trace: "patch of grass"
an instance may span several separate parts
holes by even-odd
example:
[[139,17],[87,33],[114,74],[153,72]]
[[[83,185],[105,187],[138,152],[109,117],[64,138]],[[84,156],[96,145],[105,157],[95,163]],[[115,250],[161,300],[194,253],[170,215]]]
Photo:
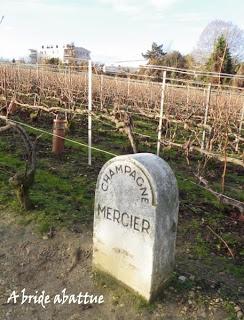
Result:
[[243,280],[244,276],[244,267],[241,265],[237,265],[229,264],[229,266],[227,267],[230,274],[231,274]]
[[3,172],[5,167],[6,171],[6,172],[11,169],[12,169],[13,172],[16,169],[23,168],[23,161],[22,161],[13,155],[6,154],[5,152],[2,152],[0,156],[0,168],[1,168]]
[[50,220],[49,219],[45,219],[46,217],[42,215],[42,216],[39,217],[38,221],[38,225],[37,230],[41,233],[43,234],[48,232],[53,225],[52,224]]
[[213,194],[197,185],[192,178],[188,177],[186,179],[186,175],[180,172],[176,172],[176,176],[179,189],[180,193],[180,197],[182,201],[186,201],[188,203],[201,205],[203,207],[204,205],[211,206],[215,211],[223,208],[219,202]]
[[52,192],[54,191],[56,193],[69,192],[72,187],[72,185],[67,181],[63,178],[62,178],[57,175],[51,173],[45,170],[37,170],[35,177],[35,180],[38,185],[42,186],[43,190],[46,192]]
[[[44,233],[52,227],[56,228],[65,226],[70,227],[76,223],[90,223],[93,218],[93,202],[96,179],[94,173],[88,177],[90,168],[87,171],[87,164],[79,160],[80,153],[74,153],[60,158],[56,158],[49,154],[48,157],[44,153],[44,158],[39,158],[34,184],[30,191],[30,197],[33,204],[33,209],[27,212],[24,212],[20,210],[13,191],[8,184],[9,177],[24,166],[24,162],[21,158],[22,154],[9,153],[5,150],[0,155],[0,169],[7,167],[11,172],[6,172],[6,170],[0,170],[0,205],[8,206],[14,211],[20,214],[19,223],[26,225],[35,220],[39,232]],[[77,162],[79,161],[80,166],[79,170],[84,174],[77,174],[77,163],[72,166],[72,162]],[[5,145],[2,142],[1,146]]]
[[179,280],[179,276],[178,272],[173,272],[171,278],[168,280],[164,290],[167,290],[168,287],[172,287],[179,293],[183,293],[187,292],[194,287],[194,282],[191,280],[187,278],[185,279],[187,280],[183,281]]
[[223,305],[226,311],[227,311],[229,315],[227,319],[225,320],[238,320],[234,307],[233,303],[228,302],[230,301],[225,301]]
[[0,175],[0,191],[1,189],[0,196],[0,206],[4,206],[8,203],[10,198],[11,198],[11,192],[9,187],[8,186],[8,182],[5,176],[1,174]]
[[83,223],[84,222],[91,221],[93,216],[92,203],[92,198],[90,192],[90,183],[87,183],[87,178],[83,177],[75,177],[71,183],[69,178],[67,178],[65,174],[69,175],[68,168],[64,168],[62,172],[63,176],[60,176],[55,173],[48,172],[42,169],[37,171],[36,178],[36,182],[31,192],[31,197],[34,204],[35,202],[35,210],[38,217],[37,221],[40,225],[39,231],[44,232],[52,226],[70,226],[75,222]]
[[209,256],[210,251],[207,243],[202,237],[201,233],[199,231],[196,235],[194,244],[193,245],[193,252],[200,258]]
[[[15,174],[15,173],[21,169],[24,169],[23,162],[14,155],[9,154],[5,152],[1,152],[0,155],[0,191],[1,189],[0,196],[0,207],[2,206],[6,206],[7,204],[12,202],[15,198],[14,193],[10,186],[9,182],[9,178]],[[1,141],[1,146],[2,150],[5,150],[4,147],[9,145],[3,143],[3,141]]]

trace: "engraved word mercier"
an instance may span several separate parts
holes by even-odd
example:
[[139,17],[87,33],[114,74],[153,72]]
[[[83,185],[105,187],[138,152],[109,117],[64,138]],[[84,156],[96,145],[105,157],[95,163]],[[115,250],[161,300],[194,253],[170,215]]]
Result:
[[[150,227],[150,222],[146,219],[142,217],[118,210],[117,208],[112,208],[107,206],[103,206],[98,203],[97,212],[98,216],[99,216],[112,221],[121,225],[126,228],[135,230],[136,231],[144,233],[149,233]],[[113,168],[109,167],[105,172],[101,181],[101,189],[105,192],[109,191],[109,186],[112,181],[114,176],[120,174],[128,176],[134,181],[136,187],[139,190],[141,203],[149,203],[149,197],[147,187],[144,178],[134,169],[130,165],[126,164],[115,164]]]

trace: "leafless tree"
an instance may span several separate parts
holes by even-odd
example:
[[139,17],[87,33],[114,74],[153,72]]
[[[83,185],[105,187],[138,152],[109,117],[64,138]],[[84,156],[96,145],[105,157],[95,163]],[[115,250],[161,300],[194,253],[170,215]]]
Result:
[[244,59],[244,31],[237,26],[231,22],[227,22],[222,20],[214,20],[208,24],[204,29],[201,34],[198,41],[196,49],[193,51],[193,55],[196,60],[201,63],[204,63],[211,53],[215,42],[221,35],[224,35],[230,49],[231,54],[233,58],[236,62],[240,61]]

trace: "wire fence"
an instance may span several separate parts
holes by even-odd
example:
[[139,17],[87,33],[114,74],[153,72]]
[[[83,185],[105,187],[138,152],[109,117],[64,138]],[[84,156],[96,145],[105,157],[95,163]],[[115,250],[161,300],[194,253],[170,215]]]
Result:
[[46,134],[53,137],[54,136],[77,145],[87,148],[90,148],[95,151],[96,151],[112,156],[118,156],[115,154],[99,148],[91,146],[89,147],[89,145],[85,143],[81,143],[81,142],[76,140],[61,136],[49,131],[38,128],[30,125],[26,123],[14,120],[9,121],[20,125],[41,133]]
[[[131,72],[130,68],[119,68],[117,72],[104,72],[96,65],[90,61],[78,66],[63,66],[0,64],[0,107],[7,109],[8,116],[13,113],[15,108],[27,109],[37,112],[47,112],[54,115],[63,114],[69,122],[75,117],[87,117],[88,121],[87,130],[87,144],[75,141],[82,146],[88,148],[88,163],[91,164],[92,156],[92,150],[100,151],[115,156],[112,152],[106,151],[92,146],[92,131],[97,129],[92,127],[92,119],[127,134],[133,146],[133,141],[148,138],[154,141],[157,146],[157,154],[160,155],[161,148],[166,146],[181,148],[185,153],[198,152],[205,156],[213,157],[220,160],[234,163],[243,166],[243,146],[244,88],[233,85],[221,84],[220,79],[237,79],[232,75],[208,73],[158,66],[142,66],[137,70]],[[208,83],[204,82],[202,77],[208,77]],[[239,80],[243,80],[244,76],[237,76]],[[33,130],[43,130],[32,127]],[[21,122],[24,126],[30,125]],[[70,141],[75,142],[74,140],[65,138]],[[215,79],[219,79],[217,84]]]

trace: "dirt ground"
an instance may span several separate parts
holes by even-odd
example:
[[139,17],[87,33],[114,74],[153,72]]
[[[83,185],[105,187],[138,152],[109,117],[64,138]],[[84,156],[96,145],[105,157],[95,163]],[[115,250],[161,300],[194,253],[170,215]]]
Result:
[[[238,292],[240,297],[243,287],[235,278],[225,277],[223,273],[214,273],[214,268],[209,269],[199,261],[191,261],[191,256],[187,257],[179,251],[183,250],[180,245],[177,253],[176,276],[163,292],[159,299],[153,305],[148,305],[114,282],[105,281],[103,277],[94,274],[91,267],[92,257],[92,226],[82,228],[79,232],[63,231],[52,231],[45,236],[34,233],[32,225],[24,226],[16,224],[13,215],[9,212],[1,212],[0,239],[1,243],[0,250],[0,320],[46,320],[111,319],[163,319],[167,320],[188,319],[241,319],[241,300],[234,302],[227,301],[219,293],[220,286]],[[7,303],[7,299],[15,289],[18,293],[25,287],[27,294],[35,294],[36,289],[40,292],[43,290],[52,297],[66,288],[68,293],[76,295],[80,292],[99,295],[104,295],[104,304],[47,304],[45,310],[41,305],[30,303],[21,304]],[[183,278],[179,279],[180,271],[184,270]]]

